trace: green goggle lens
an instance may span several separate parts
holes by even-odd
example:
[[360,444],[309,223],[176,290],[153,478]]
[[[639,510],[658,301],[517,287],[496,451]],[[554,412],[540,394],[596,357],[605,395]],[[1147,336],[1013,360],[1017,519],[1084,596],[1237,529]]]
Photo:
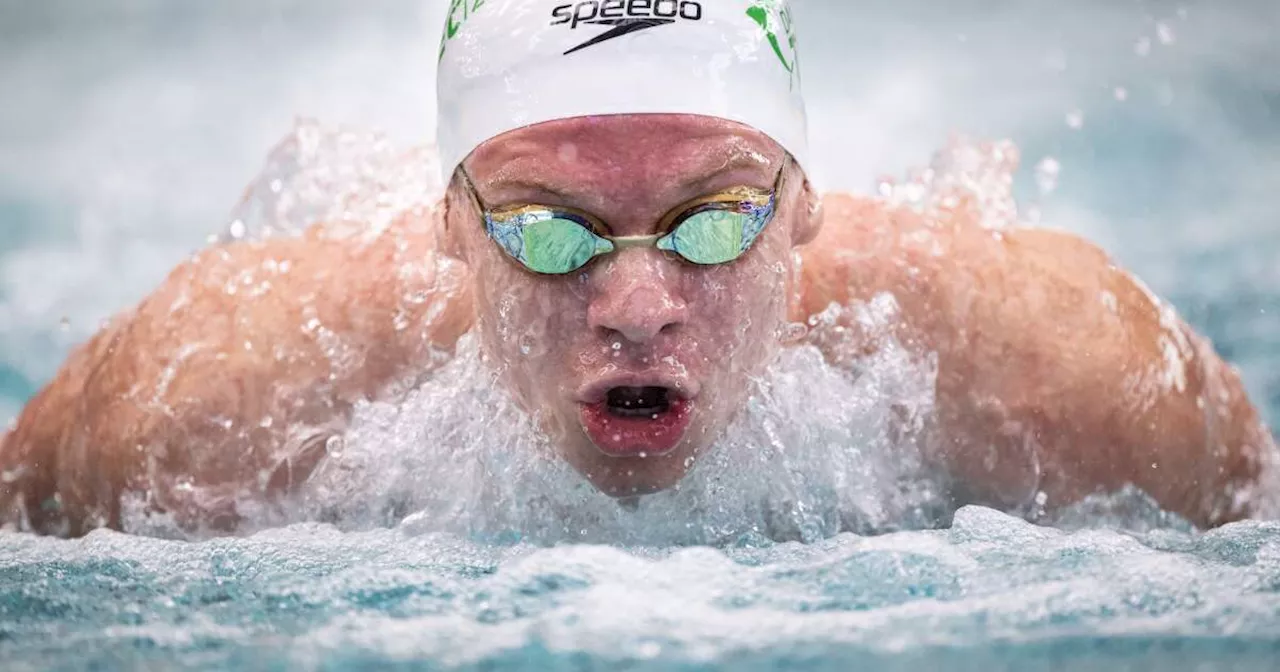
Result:
[[566,274],[581,268],[597,255],[607,253],[614,249],[613,245],[576,222],[561,218],[549,218],[522,227],[525,256],[521,261],[533,271],[545,274]]
[[745,236],[750,222],[750,216],[741,212],[713,209],[697,213],[687,218],[671,233],[658,241],[659,249],[674,252],[686,260],[699,265],[712,265],[728,263],[740,257],[752,241]]

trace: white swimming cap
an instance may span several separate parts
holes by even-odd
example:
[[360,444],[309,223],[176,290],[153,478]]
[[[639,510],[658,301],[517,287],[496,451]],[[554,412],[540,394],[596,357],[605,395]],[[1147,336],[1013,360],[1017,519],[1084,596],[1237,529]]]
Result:
[[438,83],[438,139],[445,178],[480,144],[503,133],[542,122],[593,115],[656,113],[680,113],[712,116],[743,123],[764,132],[790,152],[803,167],[808,167],[807,124],[790,6],[785,0],[451,0],[440,55]]

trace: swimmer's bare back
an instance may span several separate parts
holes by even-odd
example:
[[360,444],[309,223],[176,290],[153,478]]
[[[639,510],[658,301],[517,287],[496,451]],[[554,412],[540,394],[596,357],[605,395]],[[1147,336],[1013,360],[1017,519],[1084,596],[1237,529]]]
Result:
[[[323,439],[340,433],[354,402],[402,392],[431,374],[473,319],[462,266],[438,254],[429,216],[419,212],[364,246],[317,236],[213,248],[184,264],[138,309],[120,317],[71,357],[55,379],[28,405],[0,450],[0,514],[10,522],[25,514],[35,531],[76,535],[121,522],[120,493],[152,488],[152,507],[170,512],[184,525],[233,531],[237,521],[233,495],[247,486],[269,499],[300,485],[324,453]],[[1220,524],[1252,512],[1233,494],[1258,479],[1261,447],[1271,441],[1230,367],[1095,248],[1071,236],[1036,230],[996,233],[980,228],[963,209],[934,223],[870,200],[836,196],[827,198],[827,223],[818,241],[804,250],[804,289],[793,316],[799,319],[839,304],[891,293],[901,310],[900,340],[938,357],[936,457],[962,487],[961,501],[1015,509],[1038,497],[1049,508],[1133,482],[1168,508],[1202,525]],[[816,339],[837,364],[874,345],[825,341]]]

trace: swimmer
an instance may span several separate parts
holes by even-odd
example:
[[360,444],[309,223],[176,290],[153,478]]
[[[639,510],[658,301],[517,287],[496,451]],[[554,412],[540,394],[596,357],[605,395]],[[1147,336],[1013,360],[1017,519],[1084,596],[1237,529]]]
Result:
[[[952,209],[926,216],[870,198],[818,194],[812,174],[796,36],[784,0],[613,0],[572,3],[561,0],[453,0],[440,53],[438,141],[448,187],[436,209],[403,213],[392,225],[363,237],[336,237],[319,225],[298,237],[226,242],[204,250],[178,267],[155,292],[76,350],[50,383],[29,402],[0,447],[0,517],[12,528],[73,536],[122,524],[121,496],[141,492],[150,511],[169,513],[184,527],[233,533],[245,522],[244,495],[267,501],[289,496],[328,458],[330,440],[343,435],[355,406],[365,400],[396,400],[438,372],[461,337],[472,333],[501,386],[538,422],[561,458],[607,495],[630,497],[672,488],[744,407],[753,381],[790,341],[788,327],[826,310],[892,294],[900,309],[896,338],[937,361],[936,400],[927,457],[954,482],[953,503],[1016,509],[1010,496],[1026,478],[1028,445],[1039,457],[1039,497],[1050,510],[1131,484],[1198,525],[1213,526],[1257,513],[1255,493],[1273,442],[1231,368],[1165,306],[1094,246],[1071,235],[1033,228],[994,232],[979,226],[977,208],[961,198]],[[877,347],[847,322],[855,347],[811,337],[835,366]]]

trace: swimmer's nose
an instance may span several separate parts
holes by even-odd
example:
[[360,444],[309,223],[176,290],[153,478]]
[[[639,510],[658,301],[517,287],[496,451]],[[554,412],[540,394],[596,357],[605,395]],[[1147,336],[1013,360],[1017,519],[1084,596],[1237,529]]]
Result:
[[660,334],[674,331],[686,322],[689,308],[679,292],[680,273],[678,269],[654,250],[624,250],[602,267],[592,273],[593,298],[588,311],[588,325],[606,339],[620,337],[632,343],[643,344],[651,342]]

